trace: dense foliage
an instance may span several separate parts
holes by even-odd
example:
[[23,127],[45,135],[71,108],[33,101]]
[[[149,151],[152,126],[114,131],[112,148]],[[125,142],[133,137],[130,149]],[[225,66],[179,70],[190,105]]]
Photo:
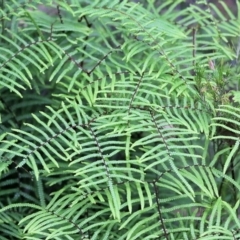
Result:
[[38,0],[34,1],[18,0],[2,1],[0,16],[0,121],[0,240],[23,239],[90,240],[179,239],[240,239],[240,154],[239,150],[240,136],[240,101],[239,82],[240,20],[237,14],[240,5],[227,6],[226,1],[197,1],[193,4],[182,0],[145,0],[138,3],[134,1],[100,0]]

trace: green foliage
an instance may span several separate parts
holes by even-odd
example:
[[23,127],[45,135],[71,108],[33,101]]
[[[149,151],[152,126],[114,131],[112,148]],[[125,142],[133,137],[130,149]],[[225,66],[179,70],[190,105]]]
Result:
[[220,2],[221,8],[205,0],[188,6],[183,0],[145,1],[140,2],[111,0],[27,1],[1,0],[0,67],[0,145],[0,240],[23,239],[90,240],[179,239],[240,239],[240,184],[239,165],[240,161],[239,144],[240,139],[239,80],[239,29],[240,19],[227,6],[224,2]]

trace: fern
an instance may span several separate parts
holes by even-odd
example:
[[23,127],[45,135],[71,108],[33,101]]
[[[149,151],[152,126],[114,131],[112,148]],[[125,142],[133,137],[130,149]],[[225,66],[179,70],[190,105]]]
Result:
[[148,239],[240,239],[239,203],[240,190],[239,167],[239,93],[238,88],[239,18],[232,9],[239,9],[238,1],[232,8],[224,2],[205,1],[189,4],[182,0],[174,1],[139,1],[81,1],[13,1],[2,1],[1,17],[0,110],[1,129],[0,168],[0,240],[11,239],[97,239],[117,239],[121,240]]

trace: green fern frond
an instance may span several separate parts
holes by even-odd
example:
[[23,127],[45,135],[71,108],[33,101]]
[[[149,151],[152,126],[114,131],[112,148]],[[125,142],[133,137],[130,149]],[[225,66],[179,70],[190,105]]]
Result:
[[107,0],[33,1],[12,1],[2,1],[0,13],[0,79],[0,189],[0,239],[86,239],[118,239],[122,240],[145,239],[238,239],[240,234],[239,207],[240,180],[238,175],[239,157],[239,120],[238,81],[239,19],[233,8],[239,9],[239,2],[232,7],[228,2],[198,1],[192,4],[182,0],[152,1],[111,1]]

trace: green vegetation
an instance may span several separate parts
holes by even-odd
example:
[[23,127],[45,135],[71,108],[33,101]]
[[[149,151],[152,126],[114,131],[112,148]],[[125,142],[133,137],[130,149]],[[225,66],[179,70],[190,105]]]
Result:
[[[240,18],[223,2],[216,5],[205,0],[191,5],[182,0],[145,0],[138,3],[134,1],[100,0],[42,0],[31,1],[1,0],[0,25],[0,145],[0,240],[24,239],[79,240],[145,240],[150,239],[161,240],[199,239],[203,240],[224,239],[240,239],[240,150],[240,101],[239,81]],[[240,3],[232,8],[239,11]]]

